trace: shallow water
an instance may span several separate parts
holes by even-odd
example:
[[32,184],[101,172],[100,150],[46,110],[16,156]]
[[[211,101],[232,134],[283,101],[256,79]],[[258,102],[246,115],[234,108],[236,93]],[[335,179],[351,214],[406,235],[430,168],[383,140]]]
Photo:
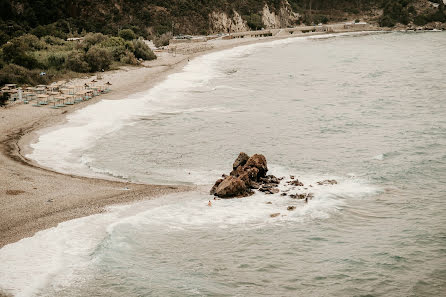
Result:
[[[200,57],[153,89],[120,101],[103,101],[71,115],[67,124],[41,137],[31,157],[48,166],[84,174],[106,174],[134,181],[171,184],[183,183],[204,185],[197,191],[114,209],[109,213],[72,221],[0,250],[0,286],[25,296],[383,296],[439,296],[446,291],[446,105],[445,84],[446,60],[440,57],[446,50],[446,33],[391,33],[366,35],[355,34],[326,38],[291,39],[241,47]],[[266,154],[272,174],[280,176],[297,175],[316,196],[309,204],[276,195],[267,196],[260,194],[244,199],[214,201],[211,208],[207,207],[209,185],[223,172],[228,172],[233,160],[240,151]],[[332,186],[317,186],[316,181],[334,177],[340,184]],[[296,211],[286,211],[288,205],[297,206]],[[269,218],[275,212],[282,213],[278,218]],[[57,158],[51,150],[57,145]]]

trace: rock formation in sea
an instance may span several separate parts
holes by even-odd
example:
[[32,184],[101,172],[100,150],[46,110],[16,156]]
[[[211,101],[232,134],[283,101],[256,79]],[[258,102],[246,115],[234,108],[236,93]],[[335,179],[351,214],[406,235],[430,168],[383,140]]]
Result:
[[[280,193],[279,185],[282,183],[282,192],[279,196],[286,196],[292,199],[298,199],[307,202],[313,198],[314,194],[308,191],[304,184],[292,175],[290,176],[289,180],[284,180],[285,177],[278,178],[273,175],[267,175],[268,169],[267,162],[265,156],[261,154],[256,154],[250,157],[246,153],[241,152],[234,162],[232,169],[229,175],[223,174],[222,178],[218,179],[210,190],[210,194],[220,198],[237,198],[246,197],[254,194],[254,189],[269,195]],[[317,182],[317,186],[337,185],[337,180],[326,180]],[[289,193],[290,190],[299,191],[307,191],[304,193]],[[295,210],[291,205],[287,210]],[[311,184],[307,187],[314,188]]]
[[261,154],[256,154],[250,157],[245,153],[241,152],[233,164],[233,170],[231,171],[229,176],[223,175],[221,179],[217,180],[210,192],[210,194],[222,198],[246,197],[254,194],[253,189],[257,189],[260,191],[271,194],[280,192],[277,187],[280,182],[279,179],[272,175],[267,175],[268,170],[267,163],[265,156]]

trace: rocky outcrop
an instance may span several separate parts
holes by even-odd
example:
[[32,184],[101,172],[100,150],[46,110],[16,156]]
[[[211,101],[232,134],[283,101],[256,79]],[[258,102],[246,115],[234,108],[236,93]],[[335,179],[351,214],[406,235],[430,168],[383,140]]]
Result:
[[210,25],[211,26],[210,31],[213,33],[222,33],[239,32],[250,31],[246,21],[243,20],[241,16],[237,11],[233,11],[233,17],[228,16],[228,14],[224,12],[214,12],[209,15]]
[[211,190],[211,195],[212,193],[221,198],[225,198],[242,197],[250,195],[253,193],[249,188],[245,182],[241,178],[231,176],[227,176],[225,179],[217,181],[218,185],[214,185],[213,190]]
[[266,29],[272,29],[285,28],[289,26],[295,25],[299,19],[299,14],[293,12],[291,7],[288,1],[283,1],[279,10],[277,11],[271,11],[266,2],[262,11],[262,21]]
[[263,192],[273,194],[280,192],[277,187],[280,182],[279,179],[271,175],[266,175],[268,170],[266,158],[260,154],[256,154],[250,157],[245,153],[241,152],[233,164],[233,169],[228,177],[224,175],[222,179],[217,180],[210,192],[210,194],[222,198],[244,197],[253,194],[252,189],[258,189]]
[[[300,180],[291,174],[289,178],[281,177],[279,178],[273,175],[267,175],[268,171],[268,166],[265,156],[261,154],[256,154],[250,157],[245,153],[241,152],[233,163],[232,170],[229,175],[222,174],[222,178],[218,179],[210,190],[210,194],[216,196],[214,199],[225,198],[238,198],[253,195],[255,190],[268,195],[274,195],[275,198],[284,197],[281,199],[291,199],[298,203],[302,202],[307,203],[314,198],[314,194],[309,191],[309,189],[315,189],[312,184],[305,185]],[[337,181],[333,179],[327,179],[316,183],[314,187],[322,187],[336,185]],[[288,212],[296,210],[296,205],[291,205],[287,207]],[[281,213],[274,213],[270,217],[278,217]],[[266,204],[273,204],[271,201]],[[281,187],[279,190],[279,184]]]

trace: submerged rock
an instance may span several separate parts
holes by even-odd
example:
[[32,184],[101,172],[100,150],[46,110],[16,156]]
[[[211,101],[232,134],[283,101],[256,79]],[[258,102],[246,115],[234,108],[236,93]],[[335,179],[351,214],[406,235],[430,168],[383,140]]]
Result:
[[272,218],[276,217],[280,215],[280,213],[274,213],[269,216]]
[[323,180],[325,181],[320,181],[316,183],[319,185],[332,185],[337,184],[337,181],[335,180]]
[[292,211],[296,209],[296,207],[294,206],[288,206],[287,209],[288,211]]
[[304,184],[297,179],[295,180],[294,180],[287,182],[289,184],[295,186],[304,186]]

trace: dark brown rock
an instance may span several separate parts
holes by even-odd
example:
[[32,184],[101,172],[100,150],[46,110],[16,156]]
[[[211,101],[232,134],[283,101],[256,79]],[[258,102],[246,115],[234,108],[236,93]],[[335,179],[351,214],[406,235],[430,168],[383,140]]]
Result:
[[294,206],[288,206],[287,209],[288,211],[292,211],[296,209],[296,207]]
[[325,180],[323,181],[317,182],[318,185],[332,185],[337,184],[337,181],[335,180]]
[[254,167],[258,169],[259,171],[259,177],[265,177],[268,170],[267,165],[266,159],[264,156],[264,155],[259,154],[255,154],[249,158],[245,165],[246,168]]
[[214,195],[217,188],[223,180],[224,179],[218,179],[215,183],[213,187],[212,187],[210,191],[210,195]]
[[245,165],[249,158],[249,156],[245,153],[243,152],[242,151],[234,162],[233,164],[233,168],[234,170],[239,167]]
[[257,180],[257,178],[259,171],[257,168],[247,168],[241,175],[240,173],[239,178],[245,182],[245,184],[251,187],[251,184]]
[[237,177],[244,173],[245,172],[245,168],[242,166],[240,166],[236,168],[231,171],[230,175],[233,176]]
[[231,176],[228,176],[218,185],[213,194],[221,198],[227,198],[240,197],[247,196],[252,194],[252,192],[245,183],[239,178]]
[[274,213],[269,216],[272,218],[276,217],[280,215],[280,213]]
[[303,183],[296,179],[296,180],[289,181],[288,184],[295,186],[304,186],[304,185]]

